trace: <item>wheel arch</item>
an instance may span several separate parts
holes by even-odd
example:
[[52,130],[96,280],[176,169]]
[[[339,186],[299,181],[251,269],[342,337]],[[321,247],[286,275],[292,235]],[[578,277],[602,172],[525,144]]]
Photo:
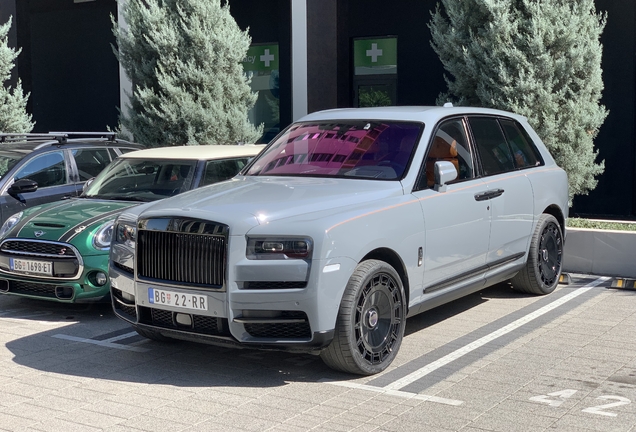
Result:
[[406,297],[406,312],[408,312],[408,308],[410,297],[410,288],[407,271],[404,263],[398,253],[391,249],[387,248],[378,248],[372,251],[371,251],[364,256],[360,262],[371,259],[374,259],[386,262],[393,267],[400,277],[404,288],[404,294]]
[[564,232],[565,234],[565,219],[564,215],[562,211],[557,205],[554,204],[549,206],[542,212],[545,214],[549,214],[555,217],[557,220],[561,228],[563,234]]

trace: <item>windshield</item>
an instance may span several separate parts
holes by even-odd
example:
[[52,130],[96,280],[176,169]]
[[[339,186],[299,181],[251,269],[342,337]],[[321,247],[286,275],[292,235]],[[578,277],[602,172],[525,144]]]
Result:
[[154,160],[148,160],[119,158],[105,168],[86,189],[82,196],[92,198],[139,201],[147,202],[161,199],[172,196],[187,190],[191,187],[196,161]]
[[24,154],[17,152],[4,151],[0,151],[0,178],[4,177],[24,156]]
[[338,120],[340,121],[301,123],[293,124],[268,148],[258,158],[249,168],[245,175],[262,175],[324,177],[346,177],[389,180],[398,179],[402,177],[410,161],[423,127],[422,123],[369,120]]

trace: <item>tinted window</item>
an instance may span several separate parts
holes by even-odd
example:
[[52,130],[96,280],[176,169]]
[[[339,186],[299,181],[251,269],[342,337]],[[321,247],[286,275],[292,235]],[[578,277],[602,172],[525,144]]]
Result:
[[48,153],[37,156],[20,169],[13,179],[17,180],[26,178],[37,182],[39,188],[66,184],[67,180],[67,175],[64,157],[62,151]]
[[536,148],[527,135],[521,132],[520,127],[514,122],[510,120],[499,120],[504,131],[512,151],[514,163],[517,168],[523,168],[533,166],[541,165]]
[[292,124],[269,148],[263,152],[251,166],[246,175],[267,175],[321,177],[345,177],[391,180],[401,178],[410,160],[421,132],[422,125],[417,123],[371,120],[339,120]]
[[23,153],[8,151],[0,151],[0,178],[4,177],[24,156]]
[[110,158],[107,149],[96,149],[87,148],[83,149],[77,149],[71,150],[76,163],[78,170],[80,181],[85,181],[98,175],[110,162]]
[[511,171],[515,169],[511,152],[497,120],[493,118],[477,118],[473,117],[468,120],[472,131],[485,175],[491,175]]
[[[458,173],[458,179],[468,179],[474,177],[474,170],[473,161],[464,126],[461,119],[455,119],[443,123],[436,132],[428,150],[425,166],[425,178],[427,187],[431,187],[435,184],[434,171],[435,163],[439,161],[447,161],[452,163],[455,167]],[[422,179],[418,187],[420,189],[425,187]]]
[[248,162],[248,158],[239,158],[241,159],[219,160],[208,161],[206,164],[204,176],[201,185],[202,186],[211,184],[229,179],[235,176]]

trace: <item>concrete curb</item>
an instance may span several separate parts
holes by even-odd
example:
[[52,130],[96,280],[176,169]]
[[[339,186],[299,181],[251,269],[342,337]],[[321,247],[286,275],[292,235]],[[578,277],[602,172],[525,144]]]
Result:
[[566,272],[612,276],[625,279],[636,278],[636,231],[619,231],[578,228],[568,228],[563,259],[563,271]]

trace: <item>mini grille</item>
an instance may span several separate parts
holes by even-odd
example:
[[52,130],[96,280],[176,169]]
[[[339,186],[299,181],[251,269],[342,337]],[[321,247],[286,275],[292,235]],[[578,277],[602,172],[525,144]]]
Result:
[[37,283],[29,282],[13,281],[9,281],[9,292],[19,294],[30,295],[49,298],[55,298],[55,285]]
[[42,242],[22,241],[5,241],[0,248],[0,250],[7,253],[18,252],[37,255],[42,255],[42,254],[54,256],[61,258],[75,258],[75,254],[72,248],[62,244]]

